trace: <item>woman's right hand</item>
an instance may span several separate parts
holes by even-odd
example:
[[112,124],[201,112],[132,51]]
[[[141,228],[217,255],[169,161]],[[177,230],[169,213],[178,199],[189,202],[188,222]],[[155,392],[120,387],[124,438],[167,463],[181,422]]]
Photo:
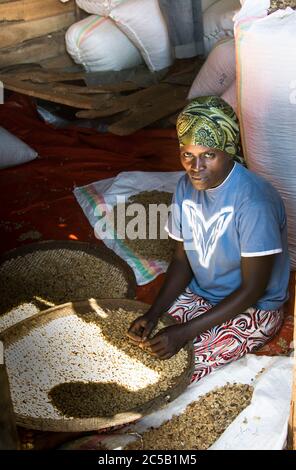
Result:
[[168,268],[164,282],[152,305],[146,313],[135,320],[131,325],[128,331],[128,336],[133,343],[139,345],[148,339],[151,334],[153,329],[157,324],[162,312],[167,312],[170,305],[172,305],[175,300],[185,289],[189,284],[193,277],[193,273],[184,248],[183,242],[176,242],[176,246],[173,258]]
[[139,317],[134,321],[132,323],[127,333],[129,338],[133,343],[138,345],[144,341],[149,338],[149,336],[157,324],[158,322],[158,315],[153,314],[148,311],[148,312],[143,315]]

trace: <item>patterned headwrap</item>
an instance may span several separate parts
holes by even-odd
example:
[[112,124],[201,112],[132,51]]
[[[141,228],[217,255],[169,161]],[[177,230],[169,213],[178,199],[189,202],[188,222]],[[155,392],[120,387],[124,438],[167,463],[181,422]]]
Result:
[[221,98],[216,96],[206,96],[197,98],[191,101],[178,116],[177,125],[177,132],[180,146],[187,145],[199,145],[218,149],[227,153],[240,163],[244,163],[242,155],[241,157],[239,123],[237,117],[232,107]]

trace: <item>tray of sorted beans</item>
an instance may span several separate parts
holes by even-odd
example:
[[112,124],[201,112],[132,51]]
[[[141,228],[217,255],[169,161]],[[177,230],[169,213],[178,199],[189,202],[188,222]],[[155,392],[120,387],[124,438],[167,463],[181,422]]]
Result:
[[[159,360],[148,352],[130,342],[127,336],[128,328],[133,320],[147,311],[149,306],[140,302],[125,299],[92,300],[68,303],[47,310],[24,320],[2,332],[0,339],[4,344],[5,360],[8,373],[12,398],[17,424],[27,428],[45,431],[74,432],[97,430],[120,425],[137,420],[143,416],[162,407],[183,392],[190,382],[194,366],[193,344],[189,343],[173,357],[165,361]],[[171,317],[163,314],[153,334],[162,328],[175,322]]]
[[196,401],[188,405],[184,411],[161,424],[158,428],[151,428],[142,433],[131,433],[132,441],[123,446],[124,450],[207,450],[210,446],[216,442],[226,429],[234,420],[251,402],[253,388],[247,384],[235,384],[225,385],[205,394]]
[[75,241],[45,241],[27,245],[10,251],[1,256],[0,261],[0,332],[18,322],[48,308],[71,301],[85,300],[91,298],[135,298],[136,281],[134,274],[128,264],[102,243],[94,244]]
[[[155,191],[145,191],[129,197],[127,202],[124,206],[120,204],[114,206],[113,210],[115,226],[118,228],[117,215],[122,206],[126,212],[124,229],[134,217],[134,215],[127,215],[130,207],[134,205],[139,205],[143,208],[144,212],[147,216],[147,234],[153,233],[153,237],[138,238],[132,239],[128,237],[124,237],[124,245],[133,252],[134,255],[140,258],[151,260],[163,261],[170,264],[175,247],[174,240],[168,236],[164,229],[167,220],[166,216],[163,220],[161,217],[157,218],[150,217],[151,214],[149,208],[161,205],[167,208],[169,208],[172,202],[172,198],[173,194],[169,192],[153,190]],[[165,234],[166,238],[162,238],[163,234]]]

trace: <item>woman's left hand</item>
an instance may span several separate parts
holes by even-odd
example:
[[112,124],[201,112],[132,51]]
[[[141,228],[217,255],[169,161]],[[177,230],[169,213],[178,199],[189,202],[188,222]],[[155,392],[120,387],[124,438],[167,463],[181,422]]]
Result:
[[185,329],[183,324],[178,325],[173,325],[165,328],[159,331],[154,337],[143,342],[142,345],[143,349],[155,356],[161,359],[168,359],[176,354],[185,344],[188,340],[185,334]]

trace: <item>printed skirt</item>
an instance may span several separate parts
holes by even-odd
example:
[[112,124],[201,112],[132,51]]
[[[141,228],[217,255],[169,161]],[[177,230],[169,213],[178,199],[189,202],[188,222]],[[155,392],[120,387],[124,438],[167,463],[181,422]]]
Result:
[[[249,308],[245,312],[238,315],[231,320],[226,322],[207,331],[195,338],[194,342],[195,360],[195,369],[192,381],[196,382],[216,369],[240,358],[246,354],[254,352],[264,345],[276,335],[283,323],[283,310],[281,309],[268,311],[254,308]],[[202,315],[212,308],[212,305],[203,298],[186,289],[178,298],[167,312],[177,321],[183,323]]]

